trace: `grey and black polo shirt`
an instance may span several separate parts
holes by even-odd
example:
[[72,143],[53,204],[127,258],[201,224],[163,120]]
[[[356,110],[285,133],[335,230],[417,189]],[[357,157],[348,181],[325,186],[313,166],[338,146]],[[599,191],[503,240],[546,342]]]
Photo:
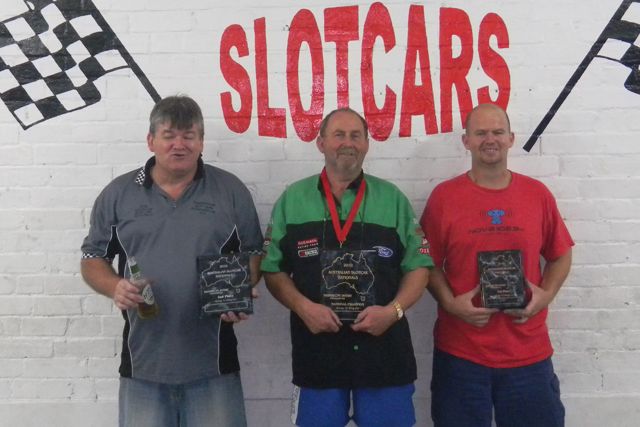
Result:
[[156,158],[151,158],[143,168],[120,176],[107,185],[98,197],[93,207],[89,233],[82,245],[83,258],[101,257],[110,262],[118,256],[118,273],[125,278],[129,273],[125,263],[128,256],[135,256],[144,275],[153,281],[153,290],[160,312],[155,319],[141,320],[134,310],[122,311],[125,322],[120,370],[122,376],[163,383],[178,384],[238,371],[237,342],[232,325],[221,321],[218,317],[200,318],[197,261],[198,256],[242,251],[259,252],[262,244],[262,234],[252,197],[243,183],[232,174],[199,161],[195,179],[178,200],[171,200],[152,180],[150,172]]

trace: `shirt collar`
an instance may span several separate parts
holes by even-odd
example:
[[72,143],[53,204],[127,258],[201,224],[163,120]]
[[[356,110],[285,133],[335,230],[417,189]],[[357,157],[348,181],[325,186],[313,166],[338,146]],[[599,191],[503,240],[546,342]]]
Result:
[[[347,189],[356,190],[358,189],[361,182],[364,178],[364,174],[362,169],[360,173],[347,187]],[[318,190],[322,192],[324,195],[324,191],[320,177],[318,177],[318,182],[317,186]]]
[[[135,181],[137,184],[142,186],[146,188],[150,188],[153,184],[153,180],[151,174],[151,168],[155,165],[156,161],[155,155],[154,157],[149,158],[143,167],[139,169],[138,173],[136,174]],[[204,165],[201,155],[198,159],[196,173],[193,180],[197,180],[202,178],[204,173]]]

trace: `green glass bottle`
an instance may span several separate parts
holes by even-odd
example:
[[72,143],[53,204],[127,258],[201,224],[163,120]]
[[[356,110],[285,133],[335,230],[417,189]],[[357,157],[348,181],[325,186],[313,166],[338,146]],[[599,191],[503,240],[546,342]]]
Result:
[[130,273],[130,281],[139,288],[144,301],[138,304],[137,310],[138,316],[142,319],[150,319],[154,318],[158,315],[159,309],[152,290],[150,281],[144,277],[135,257],[129,257],[128,262]]

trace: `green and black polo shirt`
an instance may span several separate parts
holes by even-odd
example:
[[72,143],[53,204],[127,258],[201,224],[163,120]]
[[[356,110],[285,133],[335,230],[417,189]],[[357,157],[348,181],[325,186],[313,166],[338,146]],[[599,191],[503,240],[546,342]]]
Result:
[[[293,348],[293,383],[301,387],[329,388],[384,387],[411,383],[416,377],[416,365],[407,319],[403,318],[380,337],[354,332],[346,325],[337,333],[312,334],[297,315],[291,312],[291,332]],[[433,263],[427,251],[426,242],[408,200],[396,186],[384,180],[366,174],[351,184],[337,205],[340,219],[344,222],[354,202],[360,179],[366,179],[366,193],[343,248],[354,250],[377,250],[374,265],[375,278],[374,282],[376,303],[381,306],[390,303],[397,293],[401,279],[405,273],[421,267],[431,267]],[[275,204],[265,242],[266,254],[261,266],[263,272],[285,272],[291,275],[298,290],[314,302],[321,302],[321,276],[320,251],[340,248],[332,224],[319,176],[315,175],[290,185]]]

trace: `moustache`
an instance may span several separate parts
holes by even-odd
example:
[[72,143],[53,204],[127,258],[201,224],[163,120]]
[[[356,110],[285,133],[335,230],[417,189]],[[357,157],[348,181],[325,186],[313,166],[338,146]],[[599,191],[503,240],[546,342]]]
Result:
[[358,151],[353,148],[341,148],[337,150],[337,154],[340,155],[356,155]]

